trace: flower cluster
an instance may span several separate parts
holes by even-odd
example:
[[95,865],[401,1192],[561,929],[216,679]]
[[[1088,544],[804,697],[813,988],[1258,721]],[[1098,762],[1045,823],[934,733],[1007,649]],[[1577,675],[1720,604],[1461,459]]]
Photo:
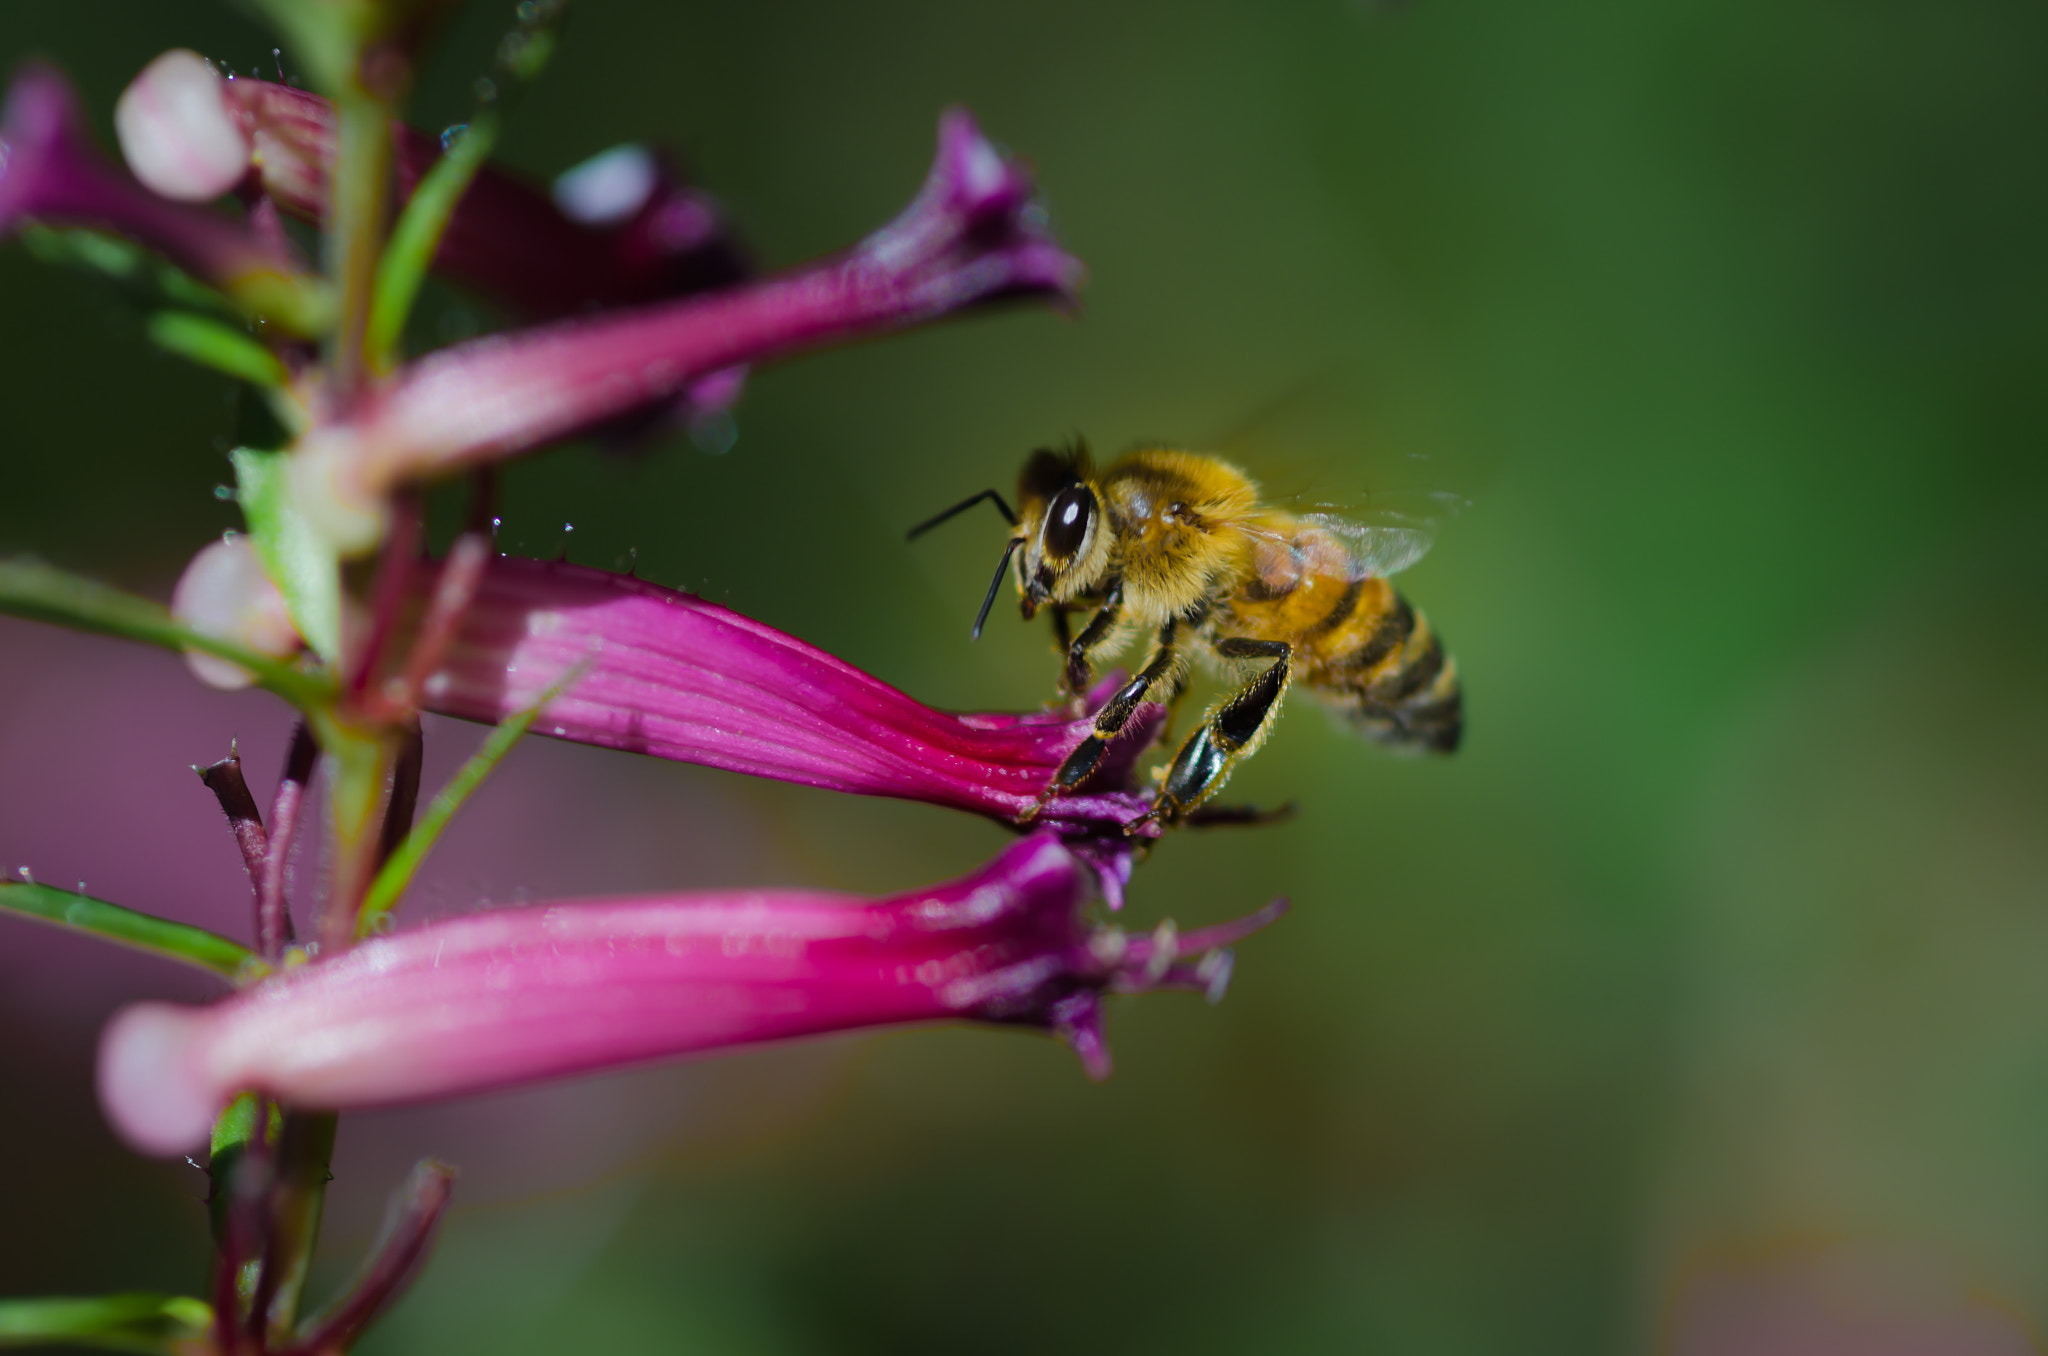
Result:
[[[450,1193],[447,1169],[423,1163],[358,1283],[320,1315],[299,1310],[337,1111],[454,1096],[605,1068],[816,1035],[949,1020],[1033,1027],[1064,1038],[1095,1078],[1108,1074],[1101,995],[1177,988],[1221,997],[1232,943],[1278,916],[1280,903],[1218,928],[1131,934],[1093,919],[1094,903],[1119,908],[1149,825],[1133,769],[1162,724],[1156,706],[1135,716],[1088,779],[1035,813],[1034,830],[968,877],[873,901],[785,889],[554,902],[392,929],[410,877],[466,794],[526,732],[853,794],[914,799],[1016,825],[1084,737],[1115,676],[1076,705],[1027,714],[941,712],[790,636],[717,605],[625,575],[501,556],[479,530],[427,551],[419,488],[468,475],[485,518],[491,466],[575,436],[691,416],[733,402],[753,367],[1010,299],[1070,304],[1082,269],[1051,237],[1028,175],[957,109],[942,113],[930,175],[901,214],[837,254],[780,271],[758,271],[712,199],[645,146],[604,151],[544,190],[488,161],[503,103],[486,103],[464,134],[434,140],[396,120],[414,51],[442,6],[398,1],[264,0],[321,89],[224,76],[193,52],[169,51],[140,73],[114,111],[124,167],[96,147],[64,77],[41,65],[18,72],[0,118],[0,231],[158,288],[148,332],[164,347],[247,382],[277,415],[281,444],[233,453],[245,530],[200,549],[165,608],[29,561],[0,562],[0,611],[182,649],[208,684],[263,687],[298,708],[299,732],[266,813],[233,756],[201,773],[232,825],[252,883],[253,946],[34,882],[0,884],[0,906],[210,968],[234,989],[211,1006],[133,1005],[105,1032],[98,1087],[112,1123],[139,1150],[170,1155],[210,1145],[219,1258],[211,1296],[79,1310],[47,1339],[240,1351],[343,1350],[416,1273]],[[429,268],[526,326],[408,357],[404,320]],[[428,711],[494,725],[477,757],[422,810],[419,717]],[[501,52],[496,90],[531,78],[549,49],[558,5],[532,0]],[[323,880],[290,898],[284,862],[315,831]],[[321,260],[306,259],[286,219],[322,230]]]

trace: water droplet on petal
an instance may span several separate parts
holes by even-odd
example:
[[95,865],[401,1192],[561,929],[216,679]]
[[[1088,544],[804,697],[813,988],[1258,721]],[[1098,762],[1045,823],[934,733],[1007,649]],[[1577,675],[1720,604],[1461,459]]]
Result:
[[457,123],[451,125],[442,131],[439,138],[440,146],[444,152],[451,150],[467,133],[469,129],[469,123]]

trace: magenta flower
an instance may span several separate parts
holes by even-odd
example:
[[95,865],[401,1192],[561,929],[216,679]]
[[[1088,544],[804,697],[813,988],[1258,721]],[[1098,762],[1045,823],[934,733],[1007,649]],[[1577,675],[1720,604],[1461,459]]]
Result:
[[[668,167],[648,152],[597,164],[557,195],[566,207],[512,173],[487,165],[469,184],[438,244],[434,266],[456,282],[533,320],[678,296],[738,281],[751,271],[714,200],[678,181]],[[337,135],[337,115],[330,101],[305,91],[248,76],[226,82],[225,98],[249,135],[262,192],[290,216],[316,224],[327,214]],[[437,140],[401,123],[392,124],[398,197],[403,202],[442,151]]]
[[97,150],[69,82],[49,67],[30,65],[17,75],[0,118],[0,237],[15,231],[25,221],[114,232],[150,247],[193,276],[301,333],[317,330],[326,308],[324,288],[278,246],[266,241],[245,224],[203,206],[160,198]]
[[942,117],[937,157],[921,193],[900,216],[845,253],[748,284],[659,305],[487,338],[436,351],[399,373],[348,415],[309,432],[292,460],[297,502],[336,545],[349,552],[368,549],[382,534],[387,496],[403,483],[438,477],[532,449],[682,395],[709,377],[806,349],[902,329],[979,303],[1026,294],[1068,298],[1080,279],[1080,265],[1052,241],[1033,202],[1029,176],[983,138],[968,113],[955,109]]
[[1184,988],[1219,998],[1230,974],[1227,946],[1279,916],[1284,901],[1230,923],[1178,936],[1169,925],[1136,937],[1084,920],[1094,874],[1048,830],[1014,844],[973,876],[869,903],[817,891],[756,891],[576,902],[485,912],[370,940],[341,955],[293,968],[208,1008],[139,1003],[116,1017],[103,1038],[99,1088],[110,1119],[131,1143],[150,1152],[177,1153],[200,1141],[220,1108],[241,1089],[255,1088],[295,1107],[336,1109],[387,1105],[465,1094],[583,1072],[823,1034],[957,1019],[1041,1028],[1066,1039],[1096,1079],[1109,1073],[1100,995]]
[[[533,705],[551,688],[573,678],[566,690],[549,703],[532,728],[555,737],[856,794],[914,799],[1010,821],[1030,807],[1069,753],[1091,730],[1091,720],[1062,713],[961,715],[937,711],[823,651],[711,602],[640,580],[573,565],[499,557],[489,561],[435,672],[423,682],[422,705],[441,714],[492,723]],[[1163,712],[1154,705],[1132,722],[1090,782],[1047,805],[1042,821],[1072,835],[1122,837],[1122,825],[1142,815],[1149,800],[1127,789],[1133,763],[1157,734]],[[413,586],[422,601],[433,593],[441,575],[423,569]],[[1115,690],[1112,676],[1089,702],[1095,706]]]

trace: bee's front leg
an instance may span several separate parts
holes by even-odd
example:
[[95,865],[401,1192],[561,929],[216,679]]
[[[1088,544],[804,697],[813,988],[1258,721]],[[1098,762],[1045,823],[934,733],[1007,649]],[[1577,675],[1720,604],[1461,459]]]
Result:
[[1079,697],[1085,694],[1092,681],[1092,671],[1088,655],[1104,642],[1120,617],[1123,603],[1122,583],[1119,579],[1110,588],[1101,606],[1076,638],[1068,639],[1068,624],[1064,608],[1054,610],[1056,633],[1067,654],[1062,684],[1069,695]]
[[1151,810],[1125,826],[1127,835],[1152,822],[1169,825],[1185,821],[1203,802],[1220,789],[1234,765],[1257,748],[1269,730],[1289,681],[1291,646],[1288,642],[1232,638],[1217,643],[1217,655],[1227,659],[1271,657],[1276,661],[1236,693],[1217,705],[1182,745],[1166,775]]
[[[1171,679],[1176,680],[1180,656],[1177,644],[1178,619],[1171,619],[1161,628],[1153,655],[1143,670],[1112,697],[1097,714],[1093,730],[1070,754],[1032,806],[1018,816],[1019,823],[1031,822],[1051,800],[1074,789],[1098,767],[1111,741],[1122,731],[1156,684]],[[1113,591],[1111,600],[1119,600],[1119,594]]]

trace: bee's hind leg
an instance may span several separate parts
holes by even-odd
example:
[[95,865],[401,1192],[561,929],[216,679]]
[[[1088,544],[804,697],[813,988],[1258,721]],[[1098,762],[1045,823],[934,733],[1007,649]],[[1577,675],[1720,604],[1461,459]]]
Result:
[[[1019,823],[1032,821],[1051,800],[1074,789],[1098,767],[1111,741],[1121,732],[1157,684],[1170,681],[1178,691],[1180,656],[1177,643],[1178,619],[1169,619],[1159,633],[1154,652],[1144,669],[1098,711],[1093,730],[1070,754],[1032,806],[1018,816]],[[1081,640],[1088,639],[1085,630]]]
[[[1232,696],[1218,704],[1180,747],[1150,811],[1124,827],[1131,834],[1150,822],[1166,825],[1193,821],[1199,806],[1222,786],[1233,766],[1255,750],[1270,729],[1290,679],[1291,646],[1289,642],[1230,638],[1216,644],[1217,655],[1227,659],[1272,657],[1275,662]],[[1221,822],[1244,822],[1241,818],[1217,816]]]

